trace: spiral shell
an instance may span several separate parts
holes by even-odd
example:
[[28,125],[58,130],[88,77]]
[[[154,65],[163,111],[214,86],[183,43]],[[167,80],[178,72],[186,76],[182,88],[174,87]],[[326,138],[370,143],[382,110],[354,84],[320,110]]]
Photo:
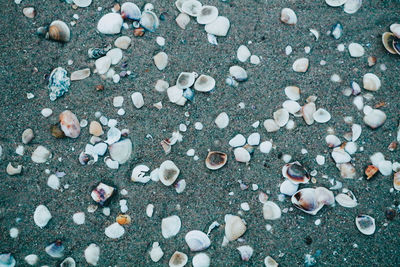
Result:
[[54,21],[50,24],[50,25],[48,33],[48,39],[50,39],[56,41],[66,43],[64,42],[69,42],[70,38],[70,30],[66,23],[62,21],[58,20]]

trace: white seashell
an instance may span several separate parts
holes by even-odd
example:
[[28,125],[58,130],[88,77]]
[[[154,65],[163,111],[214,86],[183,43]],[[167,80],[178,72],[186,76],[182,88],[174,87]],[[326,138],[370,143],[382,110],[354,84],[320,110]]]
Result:
[[250,161],[251,157],[250,153],[244,148],[243,147],[239,147],[234,149],[234,153],[235,159],[236,161],[246,163]]
[[324,123],[328,122],[331,118],[331,116],[329,112],[322,108],[320,108],[315,112],[313,114],[313,118],[316,122],[320,123]]
[[215,123],[219,129],[221,129],[226,128],[229,124],[229,117],[226,112],[224,112],[220,113],[217,117],[216,116]]
[[331,155],[334,160],[337,164],[346,163],[351,161],[351,157],[343,148],[339,147],[335,147],[332,152]]
[[120,37],[119,37],[115,40],[114,45],[118,48],[125,50],[130,46],[131,42],[132,41],[130,37],[126,36],[122,36]]
[[347,208],[352,208],[357,206],[357,200],[352,192],[347,190],[343,190],[344,192],[346,191],[346,193],[342,193],[338,194],[335,198],[336,202],[340,205]]
[[113,144],[109,146],[109,152],[112,159],[116,161],[120,164],[123,164],[129,160],[132,150],[132,143],[130,139],[124,139],[124,140],[114,143]]
[[355,153],[357,151],[357,147],[358,148],[356,143],[352,142],[347,142],[345,146],[345,148],[346,152],[347,152],[351,155]]
[[164,185],[169,186],[173,184],[179,175],[180,171],[178,167],[170,160],[166,160],[160,165],[159,170],[159,174],[160,180]]
[[279,206],[275,203],[271,201],[267,201],[263,206],[263,216],[265,220],[276,220],[281,218],[281,210]]
[[264,260],[265,267],[278,267],[279,265],[271,256],[267,256]]
[[110,57],[106,56],[105,56],[96,60],[95,63],[96,69],[99,74],[105,74],[110,68],[112,60]]
[[363,119],[365,124],[374,129],[379,127],[383,125],[386,120],[387,116],[386,115],[383,111],[376,109],[372,109],[372,111],[365,115]]
[[23,9],[23,14],[28,18],[34,18],[36,15],[36,9],[35,11],[34,7],[27,7]]
[[239,61],[244,62],[248,60],[251,55],[251,53],[249,49],[244,45],[240,45],[237,51],[237,57]]
[[6,168],[6,170],[7,174],[11,176],[14,175],[20,174],[22,170],[22,165],[17,165],[17,167],[16,168],[12,166],[11,162],[9,162]]
[[121,11],[121,17],[124,19],[129,19],[137,21],[140,20],[141,16],[141,12],[138,6],[135,4],[131,2],[126,2],[122,4],[120,9]]
[[155,13],[151,11],[145,10],[141,15],[140,21],[139,22],[142,27],[151,32],[155,32],[159,25],[159,21],[158,17]]
[[122,58],[123,56],[122,50],[119,48],[116,48],[109,50],[106,55],[106,56],[111,58],[111,64],[114,65],[118,64]]
[[169,87],[169,83],[163,80],[157,80],[155,87],[155,90],[159,92],[163,92],[167,90]]
[[229,19],[223,16],[218,16],[214,21],[205,25],[205,31],[210,34],[212,34],[216,36],[226,36],[228,32],[230,27],[230,23]]
[[85,79],[89,77],[91,73],[90,68],[86,68],[84,69],[72,72],[71,75],[71,81],[81,80]]
[[152,247],[149,253],[150,255],[150,257],[153,262],[157,262],[163,257],[164,253],[159,245],[159,242],[154,242],[152,245]]
[[314,119],[313,115],[316,111],[316,107],[314,102],[312,102],[305,104],[302,108],[302,114],[303,118],[307,125],[310,125],[314,123]]
[[208,248],[211,244],[211,242],[209,238],[204,232],[197,230],[192,230],[185,235],[185,240],[190,249],[190,250],[195,252],[204,250]]
[[183,89],[181,89],[176,86],[172,86],[167,89],[167,94],[170,101],[170,102],[175,103],[176,103],[180,100],[183,95]]
[[378,153],[374,153],[371,157],[370,155],[370,160],[372,164],[373,165],[377,167],[378,167],[379,163],[380,162],[385,160],[384,155],[380,152],[376,152]]
[[372,73],[368,73],[363,76],[363,85],[364,89],[371,91],[377,91],[381,87],[381,83],[380,79],[374,74]]
[[60,181],[58,177],[55,175],[53,174],[49,176],[47,181],[47,185],[51,188],[55,190],[58,190],[60,187]]
[[393,184],[394,188],[398,191],[400,191],[400,170],[398,173],[397,171],[394,175],[393,180]]
[[291,100],[287,100],[283,102],[282,107],[287,111],[292,114],[294,114],[301,110],[301,106],[295,101]]
[[92,0],[73,0],[74,4],[79,7],[88,7],[92,2]]
[[123,96],[117,96],[113,98],[113,106],[116,107],[122,107],[124,100]]
[[115,127],[110,127],[110,128],[107,133],[107,140],[104,142],[110,145],[115,143],[116,142],[120,140],[121,136],[121,131]]
[[291,25],[295,25],[297,22],[297,16],[295,12],[292,9],[288,8],[283,8],[281,12],[281,16],[280,18],[281,22]]
[[215,85],[215,80],[213,77],[206,75],[200,75],[200,78],[199,76],[194,84],[194,89],[201,92],[208,92],[214,89]]
[[266,119],[268,120],[265,120],[263,124],[265,128],[267,131],[268,132],[275,132],[279,130],[280,128],[275,121],[276,120],[270,119]]
[[337,7],[341,6],[346,3],[347,0],[325,0],[326,4],[327,4],[332,7]]
[[120,14],[116,13],[109,13],[105,15],[99,20],[99,21],[97,25],[97,29],[100,33],[107,34],[116,34],[120,33],[123,22],[123,20]]
[[231,66],[229,70],[230,75],[236,80],[240,82],[243,81],[247,80],[248,76],[247,73],[242,67],[238,66]]
[[47,207],[43,205],[40,205],[36,207],[34,214],[34,220],[35,224],[41,228],[44,228],[48,223],[52,217],[51,213],[50,212]]
[[280,191],[281,193],[286,195],[291,196],[298,190],[299,185],[297,184],[295,184],[288,180],[285,180],[280,186]]
[[178,181],[175,186],[175,189],[178,194],[182,193],[185,190],[186,186],[186,182],[183,178],[182,180]]
[[105,228],[105,235],[110,238],[113,239],[117,239],[121,237],[125,232],[124,228],[117,222],[114,223]]
[[22,133],[22,142],[23,144],[27,144],[31,142],[34,137],[34,134],[32,129],[28,128]]
[[190,16],[185,13],[180,13],[176,18],[175,20],[177,24],[180,28],[184,30],[189,23],[190,21]]
[[184,106],[187,101],[187,100],[188,99],[183,96],[182,96],[177,100],[176,104],[182,106]]
[[239,216],[226,214],[228,215],[225,215],[225,224],[226,222],[225,229],[225,234],[226,238],[230,241],[233,241],[237,239],[242,236],[245,232],[247,228],[244,222]]
[[202,4],[198,1],[194,0],[186,0],[188,1],[184,1],[181,8],[183,12],[191,16],[196,17],[198,16],[202,8]]
[[203,5],[199,12],[196,19],[198,24],[208,24],[212,22],[217,19],[218,15],[218,10],[217,8],[213,6],[209,6],[205,5],[204,7]]
[[364,106],[364,101],[362,96],[356,96],[353,100],[353,104],[355,105],[358,110],[362,110]]
[[159,180],[159,168],[157,168],[153,170],[150,174],[150,179],[153,181],[158,182]]
[[318,203],[321,203],[325,205],[333,205],[335,201],[334,197],[333,192],[324,187],[317,187],[316,189],[315,187],[315,192],[316,198]]
[[252,133],[252,135],[251,133],[247,139],[247,143],[251,146],[255,146],[259,145],[260,141],[260,137],[261,138],[259,133]]
[[360,8],[362,4],[362,0],[347,0],[345,4],[344,5],[344,12],[348,14],[353,14],[357,12]]
[[146,173],[150,171],[149,167],[148,167],[145,165],[138,165],[132,170],[131,179],[134,182],[146,183],[150,180],[150,176],[146,175]]
[[196,78],[196,73],[192,72],[182,72],[178,77],[177,82],[176,80],[176,85],[179,89],[183,89],[191,87],[194,83]]
[[[37,265],[35,264],[39,261],[39,257],[35,254],[29,254],[31,255],[27,255],[24,259],[28,265]],[[2,265],[4,264],[0,265],[1,266],[10,266],[8,265]]]
[[143,95],[139,92],[134,92],[131,96],[132,101],[134,105],[137,109],[141,109],[139,108],[143,107],[144,103]]
[[169,267],[181,267],[185,266],[188,260],[188,259],[187,255],[181,252],[177,251],[175,251],[173,255],[171,257],[169,261]]
[[84,224],[85,220],[85,213],[83,212],[76,212],[78,213],[74,213],[72,217],[75,224],[80,225]]
[[310,31],[314,36],[316,41],[319,39],[320,35],[320,33],[315,29],[309,29]]
[[44,163],[50,158],[51,154],[49,150],[43,146],[39,145],[34,151],[32,154],[31,158],[33,162],[38,163]]
[[384,176],[388,176],[392,174],[392,165],[391,161],[385,160],[381,161],[380,161],[376,167],[378,167],[380,173]]
[[41,114],[45,117],[48,117],[52,115],[53,111],[49,108],[45,108],[41,110]]
[[400,38],[400,24],[396,23],[395,23],[391,25],[390,26],[390,31],[398,38]]
[[372,235],[375,231],[376,230],[375,219],[372,217],[368,215],[358,215],[355,219],[355,223],[358,229],[362,234],[367,235]]
[[203,253],[198,253],[193,257],[192,262],[193,267],[209,267],[210,265],[210,258],[207,254]]
[[351,57],[362,57],[364,55],[365,51],[365,50],[360,44],[356,43],[350,43],[348,47],[349,52]]
[[361,135],[362,129],[361,125],[357,124],[353,124],[352,127],[352,141],[355,142],[358,140]]
[[254,251],[253,248],[247,245],[243,245],[245,246],[241,246],[236,249],[240,252],[241,258],[243,261],[249,261],[249,260],[253,254]]
[[308,58],[300,58],[296,60],[295,61],[292,66],[292,69],[296,72],[302,72],[302,73],[306,72],[309,66],[309,62]]
[[289,114],[287,110],[282,108],[283,109],[279,109],[273,113],[273,116],[274,120],[279,127],[282,127],[286,125],[289,119]]
[[146,207],[146,214],[150,219],[153,215],[154,209],[154,205],[152,204],[148,204]]
[[181,226],[181,221],[179,217],[175,215],[174,215],[162,219],[161,226],[162,234],[165,239],[166,237],[166,239],[174,236],[177,235],[180,230]]
[[326,141],[326,142],[330,148],[333,148],[338,146],[341,145],[341,141],[340,140],[337,136],[333,135],[328,135],[328,137],[327,135],[325,139]]
[[157,68],[161,71],[165,69],[168,63],[168,55],[164,52],[160,52],[154,56],[153,59],[155,64]]
[[272,148],[272,143],[269,141],[265,141],[261,143],[259,147],[261,153],[266,153],[266,154],[270,152]]
[[87,263],[91,265],[96,266],[99,260],[100,254],[100,250],[99,246],[93,243],[92,243],[85,249],[84,254],[85,259]]
[[296,86],[289,86],[284,89],[285,93],[286,96],[291,100],[292,100],[296,101],[300,99],[300,88]]
[[340,170],[340,174],[342,178],[345,178],[350,179],[355,178],[356,174],[356,170],[352,164],[350,163],[339,163],[341,164],[336,164],[336,167]]
[[185,1],[189,1],[187,0],[177,0],[176,2],[175,0],[175,5],[180,12],[184,12],[182,10],[182,6]]
[[246,138],[241,134],[237,134],[236,136],[232,138],[229,142],[229,145],[232,147],[237,147],[244,146],[246,143]]

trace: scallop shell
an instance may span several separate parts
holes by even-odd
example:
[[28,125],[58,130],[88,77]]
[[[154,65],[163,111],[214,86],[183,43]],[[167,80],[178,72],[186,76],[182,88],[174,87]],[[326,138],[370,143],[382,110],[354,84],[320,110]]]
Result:
[[183,3],[181,9],[183,10],[181,11],[191,16],[196,17],[198,16],[202,8],[202,4],[199,1],[195,0],[188,0],[184,2]]
[[65,22],[58,20],[56,20],[51,23],[49,27],[48,36],[49,39],[60,42],[69,42],[70,40],[70,30],[68,26]]
[[363,85],[364,89],[371,91],[377,91],[381,87],[381,83],[380,79],[374,74],[372,73],[368,73],[363,76]]
[[211,170],[216,170],[221,168],[226,164],[227,160],[227,154],[217,151],[210,151],[207,156],[206,160],[205,161],[206,167]]
[[141,12],[138,6],[135,4],[131,2],[126,2],[122,4],[121,9],[121,15],[123,19],[127,19],[126,18],[134,20],[140,20],[141,18]]
[[176,80],[176,85],[179,89],[183,89],[191,87],[195,82],[196,77],[196,73],[192,72],[193,73],[187,72],[182,72],[178,77],[177,82]]
[[312,215],[316,215],[319,210],[324,206],[324,204],[317,201],[317,197],[315,191],[315,189],[311,188],[305,188],[298,191],[292,196],[291,200],[294,205],[299,209],[307,213]]
[[247,245],[245,245],[237,248],[237,249],[239,252],[242,260],[245,261],[249,261],[254,252],[253,248]]
[[65,248],[61,241],[59,240],[56,241],[52,243],[47,246],[46,246],[45,250],[47,254],[54,258],[59,258],[63,257]]
[[75,114],[68,110],[66,110],[61,113],[60,112],[59,118],[61,129],[67,137],[73,138],[77,138],[79,136],[80,132],[80,124]]
[[217,18],[219,13],[217,8],[213,6],[209,6],[205,5],[206,6],[202,6],[202,7],[198,14],[196,19],[199,24],[208,24],[212,22]]
[[160,165],[159,170],[159,174],[160,180],[164,185],[169,186],[173,184],[179,175],[180,171],[178,167],[170,160],[166,160]]
[[330,113],[326,110],[322,108],[320,108],[315,112],[313,114],[313,118],[316,122],[320,123],[324,123],[328,122],[331,118],[331,117]]
[[244,222],[239,216],[231,215],[227,214],[229,215],[225,215],[225,224],[226,222],[225,229],[225,234],[226,238],[230,241],[233,241],[237,239],[242,236],[245,232],[247,228]]
[[308,58],[300,58],[296,60],[295,61],[292,66],[292,68],[295,72],[299,72],[303,73],[307,71],[309,65],[309,61]]
[[389,32],[384,32],[382,36],[382,43],[387,51],[392,54],[397,54],[396,50],[394,50],[393,46],[393,42],[395,37],[394,37],[393,33]]
[[213,77],[206,75],[200,75],[200,78],[199,76],[194,84],[194,89],[201,92],[208,92],[214,89],[215,85],[215,80]]
[[84,254],[85,259],[87,263],[91,265],[96,266],[98,262],[100,254],[100,250],[99,246],[93,243],[92,243],[85,249]]
[[181,226],[181,221],[179,217],[175,215],[174,215],[162,219],[161,226],[162,234],[165,239],[166,237],[166,239],[174,236],[177,235],[180,230]]
[[394,175],[393,180],[393,184],[394,188],[398,191],[400,191],[400,172],[396,172]]
[[182,252],[176,251],[175,251],[173,255],[171,257],[169,261],[169,267],[181,267],[185,266],[188,260],[188,258],[186,254]]
[[293,183],[295,184],[306,183],[310,180],[310,176],[307,171],[298,161],[290,163],[284,165],[282,169],[282,175]]
[[185,240],[190,249],[190,250],[195,252],[204,250],[208,248],[211,244],[211,242],[209,238],[204,232],[197,230],[192,230],[185,235]]
[[242,67],[238,66],[235,65],[235,66],[230,67],[229,70],[230,75],[236,80],[240,82],[247,80],[248,76],[247,73]]
[[362,0],[347,0],[345,4],[344,5],[344,12],[348,14],[353,14],[357,12],[361,7],[362,4]]
[[275,203],[271,201],[267,201],[263,206],[263,216],[265,220],[276,220],[281,218],[281,210],[279,206]]
[[343,190],[343,193],[338,194],[335,198],[336,202],[340,205],[347,208],[352,208],[357,206],[357,200],[353,193],[351,191],[347,190]]
[[72,257],[68,257],[66,258],[61,262],[60,267],[76,267],[76,263],[74,259]]
[[325,0],[325,3],[330,6],[333,7],[337,7],[341,6],[346,3],[347,0]]
[[281,22],[286,23],[284,24],[295,25],[297,22],[297,16],[295,12],[292,9],[288,8],[283,8],[281,11],[281,16],[280,18]]
[[368,215],[358,215],[355,219],[355,223],[358,229],[362,234],[367,235],[372,235],[375,231],[376,230],[375,219],[372,217]]
[[159,20],[157,16],[154,12],[150,11],[145,11],[142,13],[139,24],[143,26],[142,27],[151,32],[155,32],[159,25]]

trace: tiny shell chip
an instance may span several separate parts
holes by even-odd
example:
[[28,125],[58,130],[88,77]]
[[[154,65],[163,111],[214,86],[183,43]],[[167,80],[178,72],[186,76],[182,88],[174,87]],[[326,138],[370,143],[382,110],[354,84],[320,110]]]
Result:
[[35,210],[34,215],[34,220],[35,224],[41,228],[44,228],[50,220],[52,218],[52,214],[51,216],[50,212],[47,207],[43,205],[39,205]]
[[76,116],[75,114],[68,110],[66,110],[61,113],[60,112],[59,118],[61,129],[64,132],[65,136],[72,138],[76,138],[79,136],[80,132],[80,126],[79,121]]
[[199,15],[202,8],[202,4],[198,1],[194,0],[187,0],[183,2],[182,7],[181,7],[183,12],[191,16],[196,17]]
[[169,261],[169,266],[172,267],[181,267],[185,266],[188,260],[188,258],[186,254],[178,251],[175,251],[173,255],[171,257]]
[[49,92],[50,99],[51,101],[55,101],[58,97],[60,97],[65,94],[69,90],[70,84],[70,79],[67,75],[67,71],[64,68],[60,67],[56,67],[51,73],[49,77],[49,82],[48,86],[50,93]]
[[309,60],[306,58],[299,58],[293,63],[292,67],[295,72],[299,72],[303,73],[307,71],[309,64]]
[[216,7],[212,6],[209,6],[205,5],[207,6],[202,6],[202,7],[196,18],[198,23],[201,24],[208,24],[212,22],[217,19],[218,15],[218,10]]
[[[195,82],[196,75],[195,74],[195,73],[186,72],[182,72],[178,77],[177,82],[176,80],[176,85],[179,89],[183,89],[191,87]],[[205,80],[204,82],[206,82]],[[203,83],[202,81],[201,83]]]
[[358,229],[362,234],[367,235],[372,235],[375,231],[376,230],[375,219],[368,215],[359,215],[355,218],[355,222]]
[[205,26],[205,31],[210,34],[212,34],[216,36],[226,36],[229,30],[230,26],[230,24],[229,19],[223,16],[218,16],[214,21],[206,25]]
[[122,236],[125,232],[124,228],[117,222],[116,222],[105,228],[105,235],[110,238],[114,239],[118,239],[118,238],[122,237]]
[[101,205],[104,205],[110,198],[113,195],[115,188],[107,185],[103,183],[99,183],[96,187],[91,193],[91,196],[94,201]]
[[227,154],[217,151],[210,151],[207,156],[206,160],[205,161],[206,167],[211,170],[216,170],[221,168],[226,164],[227,160]]
[[201,92],[208,92],[214,89],[215,85],[215,80],[213,77],[206,75],[200,75],[200,76],[196,81],[194,84],[194,89]]
[[400,191],[400,172],[396,172],[394,175],[393,179],[393,183],[394,187],[397,191]]
[[380,80],[375,74],[371,73],[368,73],[363,76],[363,85],[364,89],[371,91],[375,91],[379,90],[381,86],[381,82]]
[[173,184],[179,175],[180,171],[178,167],[170,160],[166,160],[160,165],[159,170],[159,174],[160,180],[164,185],[169,186]]
[[278,267],[279,265],[271,256],[267,256],[264,260],[265,267]]
[[280,18],[281,22],[286,23],[284,24],[295,25],[297,22],[297,16],[293,10],[289,8],[283,8],[281,12],[281,16]]
[[174,215],[162,219],[161,226],[162,234],[165,239],[166,237],[166,239],[174,236],[177,235],[180,230],[181,226],[181,221],[179,217],[175,215]]

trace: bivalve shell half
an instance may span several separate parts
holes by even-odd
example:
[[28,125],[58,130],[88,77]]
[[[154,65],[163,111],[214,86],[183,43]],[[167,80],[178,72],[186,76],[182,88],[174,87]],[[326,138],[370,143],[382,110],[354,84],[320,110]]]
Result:
[[80,132],[80,124],[75,114],[68,110],[66,110],[61,113],[60,112],[59,118],[61,129],[64,132],[65,136],[72,138],[76,138],[79,136]]
[[85,249],[84,254],[85,259],[88,264],[95,266],[97,265],[100,255],[100,250],[99,246],[93,243],[92,243]]
[[350,43],[348,49],[351,57],[362,57],[364,55],[365,51],[365,50],[360,44],[356,43]]
[[240,82],[247,80],[248,76],[247,73],[242,67],[238,66],[235,65],[235,66],[230,67],[229,70],[230,75],[236,80]]
[[195,82],[196,77],[196,73],[192,72],[182,72],[178,77],[177,82],[176,80],[176,85],[179,89],[183,89],[191,87]]
[[76,263],[75,261],[72,257],[68,257],[66,258],[60,263],[60,267],[76,267]]
[[396,23],[395,23],[391,25],[390,26],[390,31],[398,38],[400,38],[400,24]]
[[333,7],[337,7],[341,6],[346,3],[347,0],[325,0],[325,3],[330,6]]
[[153,58],[155,66],[156,64],[157,69],[161,71],[165,69],[167,67],[168,61],[168,55],[164,52],[158,52]]
[[289,114],[287,110],[283,108],[279,109],[273,113],[273,117],[276,123],[279,127],[282,127],[286,125],[289,119]]
[[117,222],[114,223],[105,228],[105,235],[110,238],[113,239],[117,239],[121,237],[122,237],[125,232],[125,229]]
[[63,257],[65,248],[61,241],[59,240],[56,241],[52,243],[47,246],[46,245],[45,251],[48,255],[54,258],[59,258]]
[[74,4],[78,6],[79,7],[88,7],[92,2],[92,0],[73,0]]
[[241,147],[238,147],[234,149],[234,154],[236,161],[246,163],[250,161],[251,157],[250,153],[245,148]]
[[181,226],[181,221],[179,217],[175,215],[173,215],[162,219],[161,226],[162,234],[165,239],[166,237],[166,239],[174,236],[177,235],[180,230]]
[[362,0],[347,0],[345,4],[344,5],[344,12],[348,14],[353,14],[357,12],[361,7],[362,4]]
[[237,248],[237,249],[239,252],[242,260],[245,261],[249,261],[254,252],[253,248],[247,245],[245,245]]
[[199,24],[208,24],[212,22],[217,19],[218,15],[218,9],[214,6],[209,6],[205,5],[207,6],[202,6],[202,7],[198,14],[196,19]]
[[173,255],[171,257],[169,261],[169,267],[181,267],[185,266],[188,260],[188,256],[184,253],[183,252],[175,251]]
[[140,25],[142,25],[142,27],[151,32],[155,32],[159,25],[159,20],[157,16],[154,12],[150,11],[144,11],[141,16],[140,21]]
[[205,25],[205,31],[210,34],[212,34],[216,36],[226,36],[228,32],[230,27],[230,23],[229,19],[223,16],[218,16],[214,21]]
[[217,151],[210,151],[207,156],[206,160],[205,161],[206,167],[211,170],[216,170],[221,168],[226,164],[227,160],[227,154]]
[[200,75],[200,78],[199,76],[194,84],[194,89],[201,92],[208,92],[214,89],[215,85],[215,80],[213,77],[206,75]]
[[313,114],[313,118],[316,122],[320,123],[324,123],[328,122],[331,118],[331,117],[330,113],[326,110],[322,108],[320,108],[315,112]]
[[120,33],[123,22],[123,20],[120,14],[114,13],[107,13],[109,14],[104,15],[99,21],[97,25],[97,29],[100,33],[107,34],[116,34]]
[[32,154],[31,158],[33,162],[38,163],[44,163],[50,158],[51,154],[51,153],[46,147],[39,145],[34,151]]
[[178,167],[175,164],[175,163],[170,160],[166,160],[160,165],[159,170],[159,176],[160,180],[164,185],[169,186],[173,184],[179,175],[180,171]]
[[340,205],[347,208],[351,208],[356,207],[358,203],[356,198],[352,192],[348,190],[343,190],[343,193],[338,194],[335,198],[336,202]]
[[355,219],[355,223],[358,229],[362,234],[367,235],[372,235],[375,231],[376,230],[375,219],[372,217],[368,215],[358,215]]
[[116,161],[118,161],[119,164],[123,164],[128,161],[131,155],[132,151],[132,143],[130,139],[125,139],[123,140],[115,143],[109,146],[109,150],[111,158]]
[[138,6],[135,4],[131,2],[126,2],[122,4],[121,9],[121,15],[123,19],[128,19],[137,20],[137,21],[141,19],[141,12]]
[[286,96],[291,100],[296,101],[300,99],[300,88],[296,86],[289,86],[284,89],[285,93]]
[[394,175],[393,180],[393,184],[394,188],[398,191],[400,191],[400,172],[396,172]]
[[49,39],[60,42],[69,42],[70,38],[70,30],[68,26],[65,22],[58,20],[56,20],[51,23],[49,27],[48,36]]
[[271,256],[267,256],[264,260],[265,267],[278,267],[279,265]]
[[288,8],[284,8],[281,10],[281,14],[280,18],[281,22],[286,23],[284,24],[295,25],[297,22],[297,16],[295,12],[292,9]]
[[291,196],[295,193],[297,192],[299,185],[297,184],[295,184],[289,180],[285,180],[280,186],[280,192],[285,195]]
[[364,89],[371,91],[377,91],[381,87],[381,83],[380,79],[374,74],[372,73],[368,73],[363,76],[363,85]]
[[316,215],[319,210],[324,206],[324,204],[317,201],[317,197],[315,191],[315,189],[311,188],[305,188],[298,191],[292,196],[291,200],[294,205],[299,209],[307,213],[312,215]]
[[192,230],[185,235],[185,240],[191,251],[195,251],[195,252],[204,250],[208,248],[211,244],[211,242],[209,238],[204,232],[197,230]]
[[226,238],[230,241],[233,241],[237,239],[242,236],[245,232],[247,228],[244,222],[239,216],[233,215],[227,214],[229,215],[225,215],[225,224],[226,222],[225,229],[225,234]]
[[263,206],[263,216],[265,220],[276,220],[281,218],[281,210],[279,206],[275,203],[271,201],[267,201]]
[[293,183],[295,184],[306,183],[310,180],[310,176],[307,171],[298,161],[290,163],[284,165],[282,169],[282,175]]
[[392,54],[397,54],[396,50],[394,50],[393,46],[393,42],[395,38],[394,34],[390,32],[384,32],[382,36],[382,43],[387,51]]
[[308,58],[300,58],[296,60],[295,61],[292,66],[292,69],[296,72],[305,73],[308,69],[309,65],[309,61]]
[[34,214],[34,220],[35,224],[41,228],[44,228],[48,223],[52,217],[51,213],[50,212],[47,207],[43,205],[40,205],[36,207]]
[[301,111],[303,118],[307,125],[311,125],[314,123],[314,119],[313,115],[316,111],[316,106],[314,102],[311,102],[306,104],[302,107]]
[[184,1],[181,8],[183,12],[191,16],[196,17],[199,15],[202,8],[202,4],[199,1],[195,0],[187,0],[185,1]]
[[210,257],[205,253],[198,253],[193,257],[192,262],[193,267],[209,267],[210,265]]

